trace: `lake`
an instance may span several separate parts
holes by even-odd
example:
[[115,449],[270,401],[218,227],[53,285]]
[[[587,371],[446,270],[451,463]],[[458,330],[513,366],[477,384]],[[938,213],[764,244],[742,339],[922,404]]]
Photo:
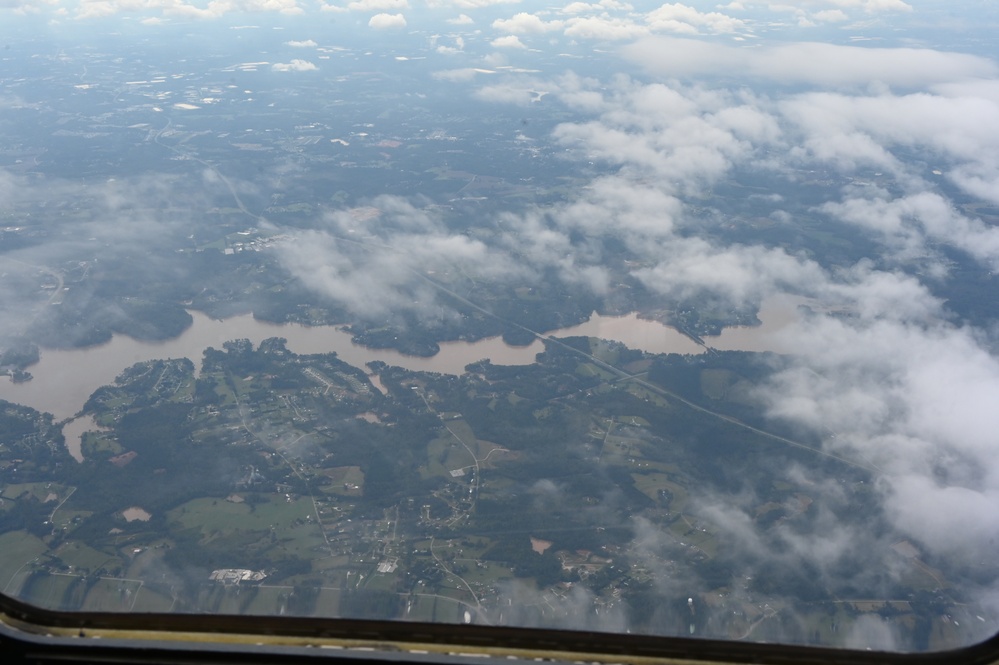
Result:
[[[103,345],[77,349],[43,349],[39,362],[29,368],[34,378],[28,382],[15,384],[8,378],[0,378],[0,398],[54,414],[57,420],[69,419],[78,413],[94,390],[110,383],[125,369],[138,362],[166,358],[190,358],[199,368],[202,352],[209,347],[221,348],[225,341],[244,337],[256,344],[270,337],[286,337],[288,349],[297,354],[336,352],[342,360],[367,371],[366,362],[379,361],[413,370],[461,375],[466,365],[484,359],[503,365],[532,364],[544,345],[539,339],[527,346],[510,346],[497,337],[471,342],[444,342],[435,356],[427,358],[406,355],[390,349],[374,349],[353,343],[350,334],[336,327],[262,322],[248,314],[219,320],[192,310],[193,324],[177,338],[162,342],[144,342],[119,334]],[[635,313],[622,316],[602,316],[594,313],[588,321],[578,325],[547,332],[548,337],[589,336],[619,341],[630,347],[652,353],[698,354],[705,349],[676,330],[658,322],[642,319]],[[800,300],[790,296],[776,296],[764,302],[759,315],[761,326],[726,328],[720,336],[703,338],[708,345],[719,350],[784,351],[779,332],[796,320],[795,307]],[[78,419],[67,425],[64,434],[73,457],[80,460],[80,438],[83,432],[93,428],[90,419]]]

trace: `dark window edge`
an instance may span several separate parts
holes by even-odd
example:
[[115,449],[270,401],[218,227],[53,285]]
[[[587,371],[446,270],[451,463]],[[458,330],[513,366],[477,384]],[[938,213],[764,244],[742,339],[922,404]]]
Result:
[[317,657],[360,663],[482,663],[483,658],[525,662],[548,661],[643,665],[647,663],[837,663],[860,665],[871,663],[983,665],[999,663],[999,635],[965,648],[942,652],[903,654],[788,645],[523,628],[294,617],[169,614],[77,613],[40,608],[0,595],[0,650],[6,662],[132,662],[281,663],[314,662]]

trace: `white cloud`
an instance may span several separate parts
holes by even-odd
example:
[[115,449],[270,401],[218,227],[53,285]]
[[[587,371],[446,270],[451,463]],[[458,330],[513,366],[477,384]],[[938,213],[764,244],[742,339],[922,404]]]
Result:
[[454,46],[439,45],[436,47],[436,51],[441,54],[450,55],[461,53],[465,47],[465,43],[464,38],[460,36],[456,36],[454,39]]
[[567,20],[564,33],[567,37],[608,41],[626,40],[644,36],[648,34],[648,28],[637,24],[629,18],[614,18],[601,15],[601,16],[578,17]]
[[478,74],[491,74],[496,73],[492,70],[476,68],[462,68],[460,69],[445,70],[434,72],[433,77],[439,80],[455,82],[465,82],[473,80]]
[[579,154],[580,158],[612,164],[649,177],[655,177],[679,189],[698,189],[724,175],[736,160],[744,159],[757,149],[776,139],[780,132],[775,119],[749,104],[739,104],[725,94],[671,87],[663,84],[641,85],[628,81],[621,81],[601,100],[574,81],[566,97],[572,104],[579,100],[595,109],[603,106],[600,119],[587,122],[561,124],[554,130],[553,137],[563,145]]
[[[773,413],[817,430],[836,434],[828,443],[842,453],[862,456],[881,468],[885,506],[895,525],[935,553],[976,560],[992,548],[988,541],[999,533],[999,519],[993,507],[999,494],[999,471],[991,432],[999,425],[999,415],[988,403],[999,394],[999,362],[980,346],[969,331],[938,323],[916,323],[905,309],[893,310],[873,301],[854,322],[818,316],[794,331],[799,362],[775,378],[771,396]],[[859,303],[886,293],[871,277],[849,289]],[[893,301],[899,305],[912,298],[926,302],[928,296],[910,288]]]
[[195,19],[212,19],[236,12],[273,12],[289,15],[299,15],[305,13],[297,0],[213,0],[205,4],[196,4],[182,0],[83,0],[78,6],[76,14],[77,18],[96,18],[108,16],[128,11],[160,11],[164,15]]
[[58,4],[58,0],[0,0],[0,10],[9,9],[18,14],[25,14],[36,13],[42,10],[41,5],[46,5],[53,6]]
[[927,252],[927,242],[950,245],[966,252],[995,271],[999,271],[999,228],[988,226],[979,220],[967,217],[956,210],[952,203],[937,193],[923,191],[893,199],[888,197],[850,198],[838,203],[830,202],[821,206],[821,210],[837,219],[875,231],[888,243],[902,251],[903,255],[921,256]]
[[447,23],[454,25],[470,25],[474,23],[474,20],[466,14],[459,14],[458,16],[447,20]]
[[427,0],[427,5],[432,8],[443,7],[453,7],[461,9],[474,9],[503,4],[516,4],[522,0]]
[[840,22],[848,20],[849,18],[847,14],[841,10],[837,9],[833,9],[829,10],[825,10],[817,12],[812,15],[814,19],[823,22]]
[[542,33],[561,29],[563,23],[560,21],[544,21],[534,14],[522,12],[515,14],[511,19],[497,19],[492,23],[492,27],[498,31],[513,34],[519,34]]
[[479,99],[491,102],[527,106],[538,101],[543,95],[533,87],[530,81],[507,80],[501,83],[486,85],[476,91],[475,96]]
[[870,95],[849,95],[841,93],[819,92],[794,96],[780,105],[781,112],[801,134],[796,139],[797,153],[807,158],[817,158],[842,169],[849,169],[862,162],[900,175],[907,172],[914,188],[926,188],[921,173],[909,173],[892,151],[916,148],[932,154],[949,179],[970,194],[994,202],[999,200],[999,126],[999,87],[993,82],[972,82],[935,87],[933,91],[899,95],[885,93]]
[[314,40],[309,39],[309,40],[296,41],[294,40],[286,42],[286,45],[293,47],[300,48],[309,48],[319,46]]
[[855,4],[859,4],[865,12],[871,13],[881,11],[899,11],[908,12],[912,11],[912,6],[901,0],[861,0]]
[[692,7],[679,3],[666,3],[646,15],[646,22],[653,31],[686,34],[694,34],[704,31],[710,33],[731,33],[745,30],[746,26],[743,21],[718,12],[701,12]]
[[[636,258],[629,275],[667,299],[698,297],[741,308],[784,290],[813,298],[819,305],[781,335],[795,355],[763,393],[771,415],[826,438],[826,449],[881,473],[875,490],[895,530],[932,552],[969,558],[987,556],[989,539],[999,535],[999,463],[992,434],[999,428],[999,413],[991,406],[999,396],[999,365],[981,332],[948,323],[945,304],[917,277],[862,261],[833,270],[779,248],[737,244],[699,236],[684,201],[687,194],[705,191],[737,167],[746,168],[767,156],[772,169],[806,169],[831,162],[846,175],[873,164],[885,166],[901,193],[877,187],[847,187],[839,200],[818,209],[833,220],[856,225],[894,250],[918,255],[946,243],[991,266],[999,259],[999,231],[960,211],[894,152],[899,146],[985,179],[997,150],[999,88],[979,82],[937,84],[996,72],[990,61],[936,52],[832,49],[845,57],[842,72],[822,71],[816,83],[862,83],[854,58],[866,54],[869,68],[904,82],[909,75],[896,69],[899,55],[914,55],[926,64],[930,91],[901,95],[879,92],[773,93],[777,100],[736,90],[617,80],[612,83],[568,75],[552,82],[516,78],[480,89],[479,98],[527,104],[541,88],[590,119],[559,125],[553,135],[577,160],[602,160],[616,167],[618,173],[593,180],[569,202],[540,212],[503,217],[504,244],[537,269],[553,270],[561,280],[604,294],[613,277],[604,271],[602,239],[613,237]],[[851,554],[854,542],[867,536],[830,516],[829,528],[806,537],[786,530],[779,535],[795,554],[825,567]],[[752,520],[729,504],[712,514],[734,530],[744,527],[746,542],[757,536]],[[770,77],[794,77],[767,68],[777,54],[809,53],[809,48],[769,52],[742,68]],[[733,65],[729,55],[753,52],[723,49],[721,59],[693,50],[698,67]],[[946,276],[927,274],[928,283]]]
[[314,63],[300,59],[294,59],[288,63],[276,63],[272,65],[272,70],[282,72],[286,72],[290,71],[297,72],[313,71],[318,69]]
[[525,49],[526,47],[520,40],[518,36],[514,35],[507,35],[509,36],[500,37],[495,39],[490,42],[490,45],[497,48],[514,48]]
[[[277,256],[284,266],[308,287],[339,303],[362,320],[399,320],[404,316],[413,316],[430,325],[444,317],[456,316],[449,303],[440,301],[440,293],[421,276],[427,266],[449,265],[477,278],[495,281],[526,274],[525,270],[505,255],[461,233],[452,234],[434,213],[418,209],[399,197],[383,196],[371,201],[380,214],[361,223],[344,210],[326,216],[324,229],[295,232],[291,240],[276,247]],[[354,242],[343,239],[358,225],[364,225],[364,236],[377,238],[374,242]]]
[[406,27],[407,23],[405,17],[401,14],[394,14],[380,13],[371,17],[368,23],[369,27],[376,29],[394,29]]
[[[784,4],[775,2],[768,3],[768,9],[781,12],[790,12],[802,15],[813,9],[818,13],[829,11],[858,10],[870,14],[882,12],[900,12],[907,13],[912,11],[912,6],[901,0],[798,0],[797,2]],[[744,2],[734,2],[719,9],[732,9],[745,10]]]
[[566,14],[576,14],[587,13],[599,10],[599,6],[583,2],[573,2],[561,8],[560,12]]
[[734,307],[743,307],[747,304],[759,303],[771,293],[799,288],[802,284],[813,283],[821,278],[821,272],[817,265],[799,260],[778,249],[766,249],[758,246],[725,248],[716,248],[706,241],[695,239],[676,240],[667,248],[659,247],[664,255],[655,267],[636,270],[633,274],[653,291],[674,298],[684,299],[709,296],[722,299]]
[[409,5],[408,0],[355,0],[347,4],[347,9],[351,11],[366,12],[385,12],[391,10],[409,9]]
[[740,48],[678,38],[651,37],[624,48],[625,55],[653,72],[672,77],[708,77],[719,76],[770,81],[786,84],[805,84],[836,87],[851,86],[869,86],[873,80],[892,86],[915,88],[926,88],[935,84],[968,79],[994,77],[999,70],[993,61],[977,56],[926,49],[902,48],[870,48],[809,42],[792,43],[759,48]]

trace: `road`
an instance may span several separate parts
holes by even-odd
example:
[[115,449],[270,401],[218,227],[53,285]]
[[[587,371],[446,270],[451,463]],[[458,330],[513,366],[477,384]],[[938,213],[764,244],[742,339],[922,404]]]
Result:
[[502,322],[531,334],[539,339],[559,346],[585,358],[599,367],[612,373],[624,381],[633,381],[644,388],[670,400],[677,401],[693,409],[770,439],[845,463],[851,466],[880,474],[882,470],[870,462],[859,462],[756,428],[733,417],[701,406],[659,386],[640,378],[640,374],[630,374],[588,353],[564,343],[558,338],[549,336],[498,316],[439,283],[424,274],[414,271],[422,279],[440,291],[449,295],[463,304]]
[[235,188],[226,176],[218,170],[216,166],[208,162],[197,157],[193,154],[185,151],[179,148],[162,143],[160,139],[165,132],[172,126],[172,120],[168,120],[167,124],[160,130],[156,134],[153,139],[156,144],[169,150],[180,156],[198,163],[206,167],[219,178],[228,189],[240,211],[253,219],[258,223],[266,223],[267,220],[262,216],[252,213],[244,204]]
[[434,538],[432,535],[430,543],[430,553],[439,567],[448,575],[455,577],[462,582],[475,601],[477,614],[485,623],[490,624],[483,611],[480,599],[466,580],[461,576],[449,569],[443,561],[437,555],[434,550]]
[[[309,493],[316,519],[316,524],[324,540],[331,558],[335,556],[333,548],[325,529],[311,485],[292,462],[286,456],[281,449],[276,448],[265,441],[255,432],[248,427],[245,415],[245,407],[240,403],[238,395],[234,389],[233,394],[243,429],[267,449],[272,451],[279,456],[298,478],[302,481]],[[308,434],[303,433],[295,442]]]

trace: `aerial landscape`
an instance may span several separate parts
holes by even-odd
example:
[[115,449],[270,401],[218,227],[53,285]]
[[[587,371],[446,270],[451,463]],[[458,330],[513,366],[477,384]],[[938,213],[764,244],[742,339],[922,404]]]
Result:
[[904,651],[944,650],[978,642],[999,631],[999,279],[999,7],[931,0],[815,0],[782,6],[759,2],[542,3],[480,0],[211,0],[0,1],[0,582],[4,593],[44,607],[84,611],[291,615],[572,629]]

